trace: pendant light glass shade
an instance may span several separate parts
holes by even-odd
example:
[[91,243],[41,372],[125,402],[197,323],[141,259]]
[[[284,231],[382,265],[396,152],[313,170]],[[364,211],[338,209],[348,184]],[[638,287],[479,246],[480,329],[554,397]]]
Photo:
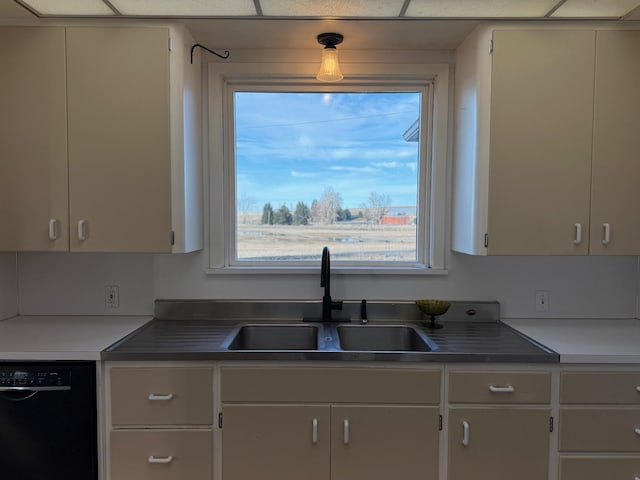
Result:
[[320,68],[316,78],[317,80],[327,82],[336,82],[343,79],[343,75],[340,69],[336,47],[325,47],[322,52],[322,59]]
[[343,75],[340,69],[337,51],[335,46],[343,41],[344,37],[338,33],[324,33],[317,36],[318,43],[324,45],[324,48],[322,52],[322,59],[320,69],[316,76],[317,80],[325,82],[336,82],[343,79]]

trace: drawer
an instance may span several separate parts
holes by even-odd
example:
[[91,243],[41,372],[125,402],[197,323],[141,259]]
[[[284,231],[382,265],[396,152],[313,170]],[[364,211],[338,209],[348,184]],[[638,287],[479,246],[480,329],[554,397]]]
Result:
[[560,456],[560,480],[632,480],[640,478],[640,456],[635,457],[609,457],[605,456],[591,457],[574,457]]
[[449,403],[528,404],[546,404],[550,402],[551,376],[549,372],[473,372],[458,371],[449,373]]
[[130,430],[111,431],[110,442],[110,462],[111,480],[211,480],[213,476],[213,446],[211,430],[184,431],[180,430],[148,430],[144,431]]
[[113,425],[212,425],[213,403],[212,368],[134,368],[111,368],[111,412]]
[[640,409],[582,408],[574,408],[566,407],[560,409],[559,424],[559,451],[590,452],[640,452]]
[[621,404],[640,405],[640,372],[562,372],[560,384],[560,402],[564,404]]
[[221,394],[223,402],[262,402],[369,403],[440,404],[440,370],[427,371],[414,369],[329,368],[258,368],[228,367],[221,370]]

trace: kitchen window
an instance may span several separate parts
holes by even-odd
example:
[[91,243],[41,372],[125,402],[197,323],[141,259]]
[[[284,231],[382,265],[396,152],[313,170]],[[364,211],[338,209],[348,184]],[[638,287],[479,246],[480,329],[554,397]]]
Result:
[[[396,78],[366,72],[367,65],[359,65],[357,78],[330,85],[306,78],[298,72],[290,72],[292,66],[256,65],[257,72],[247,73],[247,66],[216,65],[209,68],[210,214],[211,225],[210,272],[285,272],[316,271],[324,245],[331,249],[333,268],[355,273],[419,273],[443,271],[444,220],[448,71],[448,66],[409,67]],[[263,70],[276,69],[269,75]]]

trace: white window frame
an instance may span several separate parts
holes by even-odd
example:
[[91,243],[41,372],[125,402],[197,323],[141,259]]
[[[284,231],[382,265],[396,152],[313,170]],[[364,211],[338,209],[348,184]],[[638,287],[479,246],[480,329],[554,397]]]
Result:
[[258,91],[273,85],[286,85],[308,91],[310,86],[317,91],[344,91],[364,86],[379,86],[379,91],[384,91],[385,87],[411,87],[429,85],[432,111],[432,124],[425,129],[432,134],[429,142],[421,141],[421,149],[431,148],[429,152],[421,151],[421,157],[428,156],[427,167],[419,176],[419,210],[426,211],[427,222],[418,223],[418,249],[425,248],[423,264],[404,266],[389,262],[383,265],[363,262],[363,265],[333,263],[332,268],[342,273],[387,274],[445,274],[446,211],[449,109],[449,64],[344,64],[342,70],[350,73],[340,85],[320,84],[315,80],[316,63],[216,63],[208,65],[208,125],[209,161],[208,165],[209,193],[208,211],[209,229],[209,262],[207,273],[317,273],[317,268],[299,264],[259,265],[233,261],[235,234],[235,174],[230,166],[234,164],[233,151],[233,107],[231,99],[234,85],[255,86]]

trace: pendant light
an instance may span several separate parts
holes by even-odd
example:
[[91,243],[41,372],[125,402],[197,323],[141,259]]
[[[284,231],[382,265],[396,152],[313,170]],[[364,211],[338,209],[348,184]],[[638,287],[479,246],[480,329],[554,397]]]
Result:
[[339,44],[343,41],[343,35],[336,33],[324,33],[317,36],[317,42],[325,46],[322,52],[322,60],[320,68],[316,77],[317,80],[325,82],[336,82],[343,79],[343,75],[340,69],[338,58],[337,50],[335,46]]

